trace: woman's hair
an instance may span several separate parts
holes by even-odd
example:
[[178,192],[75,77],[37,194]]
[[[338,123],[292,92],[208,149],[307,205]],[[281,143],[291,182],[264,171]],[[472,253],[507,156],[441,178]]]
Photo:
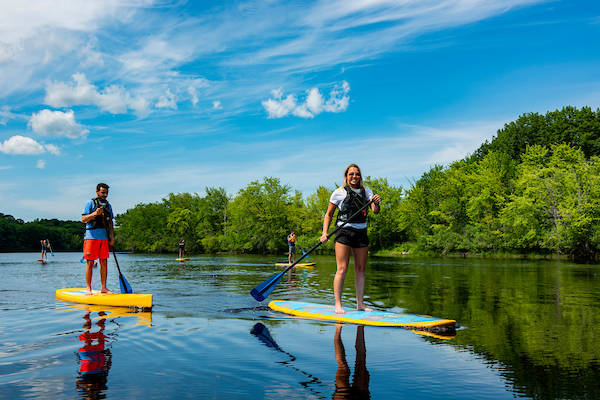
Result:
[[350,164],[346,169],[344,173],[344,179],[343,183],[342,188],[348,185],[349,185],[347,175],[350,168],[356,168],[360,174],[359,187],[364,187],[362,176],[362,173],[359,166],[355,164]]

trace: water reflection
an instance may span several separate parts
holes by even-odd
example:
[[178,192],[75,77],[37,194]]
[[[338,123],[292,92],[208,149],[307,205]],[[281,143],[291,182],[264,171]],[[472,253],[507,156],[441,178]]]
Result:
[[366,348],[364,338],[364,325],[356,325],[357,331],[355,344],[356,354],[354,376],[351,384],[350,381],[350,369],[346,360],[345,348],[342,341],[341,334],[343,324],[337,324],[334,342],[335,358],[338,364],[338,368],[335,377],[335,384],[336,388],[332,399],[370,399],[369,384],[370,377],[366,365]]
[[[85,310],[83,327],[84,331],[77,338],[82,342],[77,354],[77,361],[79,365],[76,386],[78,397],[82,399],[97,399],[106,397],[108,376],[112,363],[112,355],[111,351],[112,343],[111,337],[115,335],[116,331],[126,324],[116,324],[113,318],[128,316],[136,316],[136,325],[146,325],[151,326],[151,312],[136,312],[128,308],[86,305],[76,305],[71,308],[81,309]],[[114,329],[105,332],[107,319],[114,324]],[[92,321],[97,318],[96,323]]]
[[[355,343],[356,353],[356,357],[354,367],[354,375],[351,383],[350,378],[351,370],[347,362],[345,348],[341,336],[343,324],[337,324],[334,339],[334,354],[338,367],[335,376],[335,390],[332,397],[334,399],[370,399],[369,385],[370,377],[369,373],[366,367],[366,349],[364,337],[364,325],[356,325],[357,330]],[[250,332],[259,338],[266,346],[274,349],[290,357],[290,361],[282,362],[282,364],[290,367],[310,378],[309,381],[299,383],[313,392],[323,399],[323,396],[319,389],[320,386],[324,386],[323,382],[311,374],[294,367],[292,364],[296,359],[296,357],[282,350],[271,336],[267,328],[261,323],[256,323]]]
[[83,318],[85,322],[83,326],[85,332],[79,336],[79,340],[83,342],[83,346],[78,350],[79,375],[76,384],[77,391],[81,398],[88,399],[96,399],[102,397],[102,392],[107,389],[107,385],[108,373],[110,369],[112,356],[110,349],[106,347],[109,337],[104,334],[106,319],[104,318],[107,314],[103,311],[98,312],[99,319],[96,323],[98,330],[93,330],[91,316],[90,318],[91,311],[87,311]]
[[309,379],[298,383],[303,386],[315,394],[320,398],[323,398],[319,388],[324,385],[318,378],[311,374],[301,370],[293,365],[293,363],[296,359],[296,357],[280,348],[267,329],[262,323],[256,323],[250,332],[268,347],[272,348],[288,356],[289,360],[280,363],[283,365],[289,367],[306,376]]

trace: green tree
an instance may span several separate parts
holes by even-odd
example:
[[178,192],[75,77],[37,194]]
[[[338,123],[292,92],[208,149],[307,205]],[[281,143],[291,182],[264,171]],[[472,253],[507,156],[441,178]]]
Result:
[[293,211],[289,185],[281,185],[279,178],[264,178],[263,182],[256,181],[252,182],[245,188],[240,190],[228,209],[228,217],[227,232],[231,237],[231,243],[234,251],[245,252],[275,253],[284,251],[286,246],[285,240],[290,225],[290,216]]
[[599,218],[600,192],[598,188],[600,181],[598,158],[594,157],[589,162],[585,158],[583,152],[564,144],[553,147],[551,151],[541,146],[532,146],[527,149],[520,167],[521,172],[516,184],[516,191],[511,197],[511,201],[502,212],[502,219],[506,227],[506,236],[521,248],[538,248],[548,250],[558,254],[590,254],[596,251]]

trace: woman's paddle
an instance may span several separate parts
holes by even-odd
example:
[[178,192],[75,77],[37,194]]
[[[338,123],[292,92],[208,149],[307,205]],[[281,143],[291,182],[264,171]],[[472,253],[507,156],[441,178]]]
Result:
[[[112,247],[112,251],[118,271],[120,279],[119,280],[120,285],[121,293],[133,293],[133,291],[130,285],[125,278],[121,272],[116,256],[114,249],[114,247]],[[104,218],[102,218],[103,223],[108,237],[110,242],[110,234]]]
[[[315,245],[301,257],[283,271],[273,276],[255,287],[250,293],[257,301],[261,302],[272,293],[275,287],[280,281],[285,273],[319,247],[323,242],[320,241]],[[364,205],[341,225],[337,227],[334,231],[327,235],[328,239],[343,227],[351,220],[365,210],[374,200],[370,200]]]

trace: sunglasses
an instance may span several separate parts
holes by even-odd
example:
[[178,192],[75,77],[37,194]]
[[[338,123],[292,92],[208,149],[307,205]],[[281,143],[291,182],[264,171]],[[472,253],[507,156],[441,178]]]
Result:
[[356,176],[360,177],[361,175],[360,173],[356,173],[352,172],[354,173],[348,173],[348,176]]

